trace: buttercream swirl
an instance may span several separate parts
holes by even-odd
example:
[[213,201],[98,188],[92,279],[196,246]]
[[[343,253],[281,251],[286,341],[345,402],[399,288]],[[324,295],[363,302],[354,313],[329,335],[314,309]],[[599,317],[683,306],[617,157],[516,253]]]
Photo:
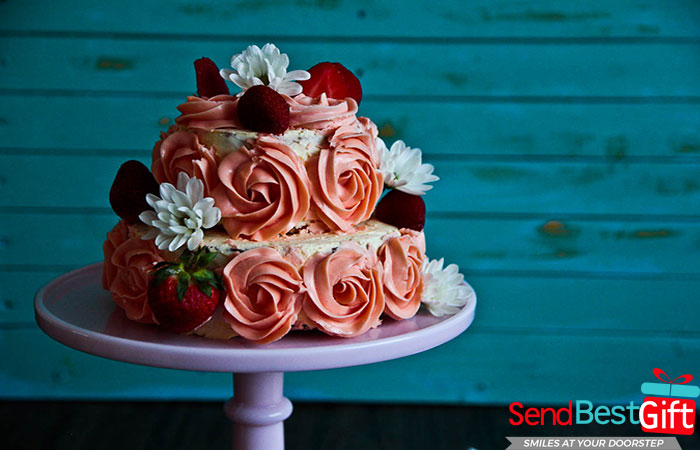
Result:
[[223,280],[228,294],[224,302],[226,320],[238,334],[252,341],[262,344],[273,342],[287,334],[296,320],[301,309],[303,294],[302,280],[296,268],[288,262],[274,249],[262,247],[240,253],[226,265],[223,271]]
[[147,292],[149,280],[149,274],[155,264],[164,260],[152,241],[145,241],[136,236],[128,237],[128,228],[124,222],[120,221],[108,235],[103,247],[105,257],[102,283],[104,288],[109,290],[116,305],[124,310],[130,320],[146,323],[156,323],[147,300]]
[[317,97],[309,97],[303,94],[300,94],[294,97],[285,97],[290,107],[290,127],[295,128],[302,128],[324,130],[330,130],[354,122],[356,119],[355,115],[358,109],[357,103],[351,98],[341,100],[328,98],[325,93]]
[[174,120],[179,125],[185,127],[206,130],[211,130],[223,128],[242,128],[238,118],[237,108],[238,98],[234,96],[224,95],[219,95],[209,98],[202,98],[195,96],[187,96],[187,102],[180,104],[177,108],[182,114]]
[[320,152],[308,161],[307,165],[311,186],[314,213],[330,230],[350,231],[353,225],[368,219],[372,214],[383,189],[383,177],[377,169],[378,158],[372,132],[357,120],[352,124],[339,127],[330,139],[331,148]]
[[326,333],[346,337],[357,336],[380,324],[380,316],[384,309],[384,296],[382,286],[382,267],[375,254],[354,243],[346,243],[334,252],[329,254],[315,254],[303,266],[303,277],[307,292],[304,301],[303,310],[307,317],[319,328]]
[[310,206],[309,181],[301,159],[288,147],[273,136],[261,135],[252,150],[244,147],[226,156],[221,162],[218,169],[219,186],[213,192],[216,206],[220,208],[222,213],[222,223],[230,236],[235,238],[242,236],[255,241],[269,240],[290,230],[306,216]]
[[390,317],[398,320],[412,318],[416,313],[420,306],[424,283],[421,269],[424,260],[425,246],[423,234],[414,230],[402,229],[402,236],[388,239],[379,249],[378,255],[383,267],[383,282],[386,306],[385,311]]
[[173,185],[177,184],[179,172],[185,172],[190,178],[195,177],[201,180],[204,184],[204,197],[209,196],[214,187],[218,184],[216,156],[212,150],[200,144],[198,137],[194,132],[179,130],[174,125],[166,133],[162,133],[161,138],[154,146],[152,156],[152,171],[155,178],[159,183],[169,183]]

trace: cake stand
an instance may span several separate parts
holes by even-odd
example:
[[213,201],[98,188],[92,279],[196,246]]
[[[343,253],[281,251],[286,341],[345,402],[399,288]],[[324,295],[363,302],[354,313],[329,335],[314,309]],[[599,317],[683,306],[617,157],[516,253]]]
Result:
[[108,292],[101,288],[102,263],[96,263],[65,274],[42,288],[35,297],[35,311],[37,323],[46,334],[69,347],[106,358],[137,364],[174,369],[233,373],[234,395],[225,405],[226,415],[233,421],[233,449],[238,450],[280,450],[284,448],[283,422],[292,413],[292,404],[283,394],[283,372],[318,370],[360,365],[389,360],[425,351],[455,338],[472,323],[477,299],[473,293],[465,307],[455,315],[437,318],[421,311],[414,319],[399,321],[387,320],[379,327],[353,339],[336,338],[313,332],[291,333],[275,343],[259,346],[238,338],[222,341],[170,333],[156,327],[132,322],[113,303]]

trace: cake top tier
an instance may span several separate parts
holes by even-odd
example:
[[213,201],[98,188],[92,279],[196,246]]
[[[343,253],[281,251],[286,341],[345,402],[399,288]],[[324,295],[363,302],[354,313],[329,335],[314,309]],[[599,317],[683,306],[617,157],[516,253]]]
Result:
[[[262,47],[251,46],[231,58],[231,69],[220,69],[208,58],[196,60],[197,95],[190,96],[176,108],[181,113],[153,148],[151,170],[159,189],[150,191],[148,206],[142,213],[130,211],[129,218],[136,216],[150,228],[159,248],[196,247],[206,228],[219,229],[235,240],[267,241],[295,234],[301,229],[311,233],[352,233],[358,224],[371,218],[385,187],[404,191],[408,197],[423,195],[430,187],[427,183],[436,180],[431,165],[422,163],[420,149],[412,149],[399,140],[389,149],[379,137],[376,125],[371,120],[357,115],[362,93],[360,81],[340,63],[323,62],[305,70],[287,71],[290,59],[270,43]],[[379,219],[397,226],[422,229],[425,208],[421,199],[395,197]],[[243,90],[232,95],[226,82],[232,82]],[[133,184],[127,175],[124,187]],[[407,212],[411,221],[401,219]],[[143,197],[133,204],[143,205]]]

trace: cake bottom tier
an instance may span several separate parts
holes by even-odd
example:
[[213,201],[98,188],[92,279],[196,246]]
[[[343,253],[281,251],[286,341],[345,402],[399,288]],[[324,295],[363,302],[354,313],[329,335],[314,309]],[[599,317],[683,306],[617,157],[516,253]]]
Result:
[[[421,269],[425,256],[425,243],[423,233],[394,227],[375,220],[371,220],[358,225],[351,233],[298,234],[260,242],[230,238],[224,231],[207,230],[200,245],[218,254],[209,267],[222,276],[224,290],[217,309],[207,321],[195,329],[193,333],[207,338],[226,339],[237,336],[262,344],[278,340],[293,329],[316,329],[334,336],[354,337],[380,325],[384,317],[401,320],[413,317],[420,306],[424,283]],[[178,261],[182,251],[171,252],[159,250],[152,241],[142,239],[147,230],[143,225],[128,225],[121,221],[108,234],[104,245],[105,259],[103,285],[130,320],[157,324],[148,302],[148,288],[156,263],[163,261]]]

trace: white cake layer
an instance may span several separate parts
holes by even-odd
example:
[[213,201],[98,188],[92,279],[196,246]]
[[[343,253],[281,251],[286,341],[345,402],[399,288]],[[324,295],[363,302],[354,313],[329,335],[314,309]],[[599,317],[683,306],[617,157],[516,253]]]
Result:
[[[218,129],[206,132],[198,131],[199,139],[205,146],[213,147],[219,158],[222,158],[232,152],[236,151],[246,143],[250,148],[260,133],[252,131],[233,129]],[[327,141],[322,132],[318,130],[304,129],[288,129],[285,133],[277,137],[304,161],[320,151],[321,147],[327,147]]]
[[[275,249],[283,256],[291,255],[303,262],[314,254],[331,252],[345,242],[354,242],[366,248],[377,250],[386,239],[393,237],[400,236],[399,230],[395,227],[376,220],[369,220],[356,226],[354,232],[348,233],[330,233],[312,234],[304,231],[294,234],[267,241],[258,242],[244,239],[232,239],[222,230],[206,230],[202,245],[221,254],[214,262],[223,265],[234,255],[243,251],[261,247],[270,247]],[[131,231],[140,237],[147,231],[147,227],[141,224],[131,225]]]

